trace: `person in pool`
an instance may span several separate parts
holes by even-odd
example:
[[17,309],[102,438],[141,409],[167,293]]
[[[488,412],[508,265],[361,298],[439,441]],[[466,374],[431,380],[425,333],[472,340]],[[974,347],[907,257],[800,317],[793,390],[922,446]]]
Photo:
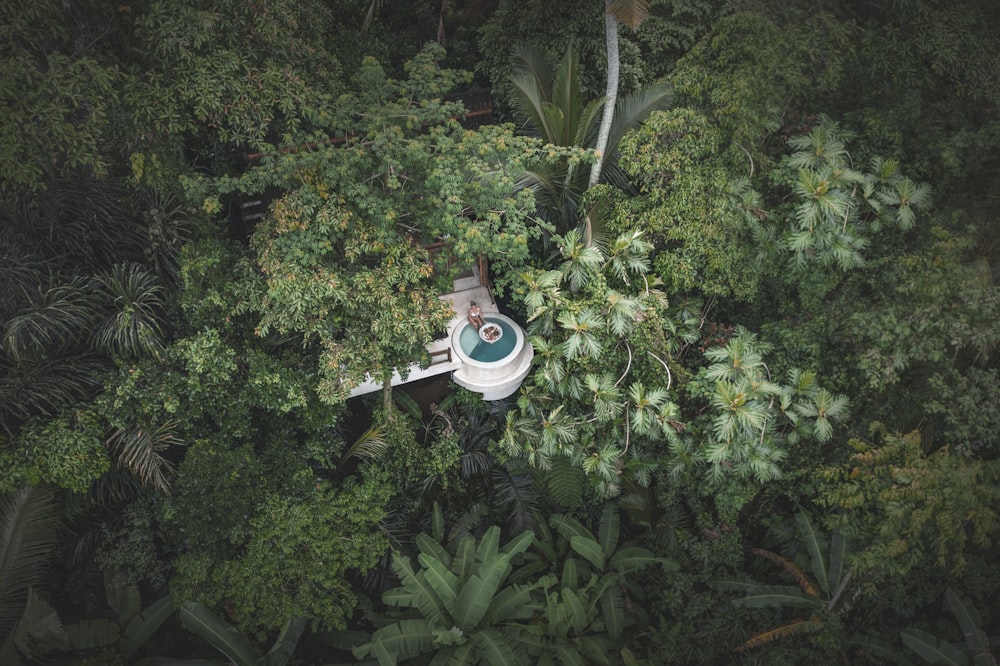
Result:
[[478,331],[486,322],[482,314],[480,307],[473,301],[470,304],[470,308],[468,312],[468,322]]

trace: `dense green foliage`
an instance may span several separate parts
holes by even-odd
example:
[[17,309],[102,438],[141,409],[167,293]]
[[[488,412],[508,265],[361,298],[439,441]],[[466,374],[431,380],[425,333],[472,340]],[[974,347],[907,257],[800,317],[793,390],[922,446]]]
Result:
[[[229,663],[779,664],[997,663],[1000,589],[993,546],[1000,541],[1000,246],[996,236],[1000,138],[1000,4],[986,0],[809,3],[805,0],[424,0],[204,0],[120,2],[29,0],[0,7],[0,561],[0,663]],[[390,386],[395,371],[430,362],[426,345],[442,337],[454,313],[440,298],[474,264],[504,312],[526,330],[535,359],[516,395],[490,404],[453,385]],[[468,115],[460,94],[472,85],[492,90],[494,106]],[[367,379],[383,392],[349,397]]]

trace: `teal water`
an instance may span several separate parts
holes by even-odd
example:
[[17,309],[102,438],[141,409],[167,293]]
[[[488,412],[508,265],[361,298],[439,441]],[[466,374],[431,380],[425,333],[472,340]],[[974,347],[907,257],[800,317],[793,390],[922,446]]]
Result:
[[496,362],[510,355],[516,346],[517,336],[515,332],[508,323],[503,320],[486,317],[486,321],[499,325],[503,332],[501,339],[491,344],[481,340],[475,328],[467,322],[459,337],[459,342],[464,353],[476,361],[485,362]]

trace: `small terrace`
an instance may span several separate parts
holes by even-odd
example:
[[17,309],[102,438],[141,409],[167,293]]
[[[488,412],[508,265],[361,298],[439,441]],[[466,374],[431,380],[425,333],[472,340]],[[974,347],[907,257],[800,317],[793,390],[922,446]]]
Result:
[[[427,348],[432,363],[424,369],[415,363],[410,365],[405,380],[397,370],[390,383],[396,386],[452,372],[454,382],[467,389],[482,394],[484,400],[497,400],[510,396],[518,389],[530,370],[534,352],[523,331],[514,321],[499,312],[487,285],[485,262],[480,262],[469,275],[454,279],[452,292],[438,297],[450,304],[454,315],[448,324],[445,336],[432,342]],[[501,327],[502,337],[492,342],[480,338],[477,331],[468,321],[468,314],[473,302],[479,307],[486,322]],[[351,398],[381,390],[383,386],[380,381],[369,379],[351,390]]]

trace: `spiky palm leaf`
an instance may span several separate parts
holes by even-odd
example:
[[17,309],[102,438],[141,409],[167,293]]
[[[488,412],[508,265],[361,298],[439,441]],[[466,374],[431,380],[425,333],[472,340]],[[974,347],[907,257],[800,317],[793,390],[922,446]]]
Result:
[[106,313],[93,332],[93,340],[97,348],[110,355],[132,358],[148,355],[158,357],[163,348],[165,291],[154,274],[137,263],[115,265],[110,271],[99,276],[100,291],[105,300]]
[[148,484],[163,493],[170,493],[170,480],[174,472],[174,464],[165,454],[173,447],[180,444],[180,440],[175,433],[177,422],[168,421],[160,424],[135,424],[126,429],[116,429],[108,439],[108,443],[115,455],[120,466],[137,476],[144,484]]
[[13,364],[8,357],[0,353],[0,428],[12,435],[26,419],[36,415],[50,417],[56,415],[64,408],[88,397],[99,387],[98,377],[109,368],[107,361],[91,355],[30,363],[20,366]]
[[77,279],[71,282],[38,292],[33,298],[31,304],[10,318],[4,325],[3,348],[16,363],[22,364],[32,360],[43,360],[59,356],[76,346],[89,335],[98,318],[98,305],[94,297],[92,285],[85,279]]
[[0,636],[7,635],[18,622],[28,598],[30,586],[43,580],[49,571],[49,560],[56,542],[56,528],[58,521],[56,510],[55,494],[50,488],[26,486],[13,493],[0,496]]

